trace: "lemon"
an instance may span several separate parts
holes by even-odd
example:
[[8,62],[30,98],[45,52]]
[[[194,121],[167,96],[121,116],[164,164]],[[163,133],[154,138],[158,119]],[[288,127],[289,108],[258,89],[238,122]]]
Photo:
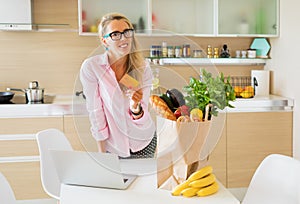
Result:
[[201,110],[198,108],[193,108],[190,112],[190,118],[192,122],[197,121],[199,122],[202,121],[203,117],[203,113],[202,110]]
[[240,95],[244,98],[249,98],[253,97],[254,93],[253,92],[243,91],[243,93],[242,91]]

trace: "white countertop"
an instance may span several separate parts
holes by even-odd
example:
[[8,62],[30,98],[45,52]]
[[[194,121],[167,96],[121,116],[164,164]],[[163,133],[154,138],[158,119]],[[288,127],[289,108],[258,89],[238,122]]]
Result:
[[101,203],[120,204],[141,204],[139,203],[148,204],[172,204],[196,204],[200,203],[207,204],[237,204],[241,203],[219,182],[220,188],[218,192],[212,195],[204,197],[194,197],[188,198],[181,196],[172,196],[170,191],[159,189],[156,188],[156,173],[151,175],[143,176],[138,177],[130,187],[126,190],[117,190],[101,188],[87,187],[71,185],[66,185],[62,184],[60,198],[60,204],[80,204],[84,203],[95,204]]
[[[13,117],[28,117],[51,116],[59,116],[75,114],[76,115],[86,115],[87,113],[85,104],[85,100],[81,96],[63,95],[45,95],[45,103],[41,104],[0,104],[0,118]],[[236,99],[236,101],[230,103],[236,108],[227,108],[226,111],[229,112],[245,112],[268,111],[291,111],[293,108],[293,100],[285,97],[272,95],[265,97],[257,97],[246,99]],[[14,97],[22,97],[17,95]]]

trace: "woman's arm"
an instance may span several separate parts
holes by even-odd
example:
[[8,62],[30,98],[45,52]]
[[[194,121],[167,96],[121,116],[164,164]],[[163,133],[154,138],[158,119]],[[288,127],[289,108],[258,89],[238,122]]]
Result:
[[[85,94],[86,98],[86,105],[91,125],[91,131],[94,138],[99,142],[104,140],[108,138],[109,137],[106,118],[104,113],[102,100],[98,85],[98,79],[96,74],[93,69],[93,66],[87,61],[85,61],[82,65],[80,72],[80,78],[83,88],[83,93]],[[104,148],[100,149],[104,150]]]

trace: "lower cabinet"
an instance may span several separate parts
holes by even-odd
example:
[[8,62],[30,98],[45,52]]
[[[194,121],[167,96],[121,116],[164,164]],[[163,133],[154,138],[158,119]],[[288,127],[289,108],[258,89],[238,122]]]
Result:
[[211,154],[209,158],[209,163],[213,166],[214,172],[219,181],[225,186],[229,188],[248,187],[248,186],[255,171],[261,162],[267,155],[275,153],[287,155],[292,155],[293,129],[293,111],[279,111],[277,112],[245,112],[227,113],[226,118],[226,124],[223,130],[221,138]]
[[226,168],[227,170],[226,153],[226,125],[225,125],[220,138],[217,144],[209,157],[209,161],[208,159],[209,164],[213,167],[213,171],[217,178],[219,182],[221,182],[225,187],[227,184],[227,179]]
[[37,143],[35,137],[36,133],[39,131],[50,128],[55,128],[63,130],[63,116],[47,117],[14,118],[0,118],[0,172],[6,177],[14,192],[16,199],[21,200],[46,198],[50,197],[43,190],[40,177],[39,154]]
[[231,188],[240,187],[247,187],[255,171],[260,163],[267,155],[275,153],[287,155],[292,155],[293,129],[293,111],[279,111],[277,112],[258,112],[236,113],[231,113],[227,114],[227,187]]
[[5,176],[13,190],[16,198],[18,200],[36,199],[49,198],[49,197],[44,191],[42,187],[40,176],[40,170],[39,161],[34,161],[16,162],[10,161],[12,162],[0,162],[0,169],[1,173]]

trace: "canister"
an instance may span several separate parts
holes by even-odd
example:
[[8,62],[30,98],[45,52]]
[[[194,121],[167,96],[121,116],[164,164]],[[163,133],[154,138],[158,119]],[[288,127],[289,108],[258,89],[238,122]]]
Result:
[[249,49],[248,48],[247,53],[248,58],[256,58],[256,49]]

